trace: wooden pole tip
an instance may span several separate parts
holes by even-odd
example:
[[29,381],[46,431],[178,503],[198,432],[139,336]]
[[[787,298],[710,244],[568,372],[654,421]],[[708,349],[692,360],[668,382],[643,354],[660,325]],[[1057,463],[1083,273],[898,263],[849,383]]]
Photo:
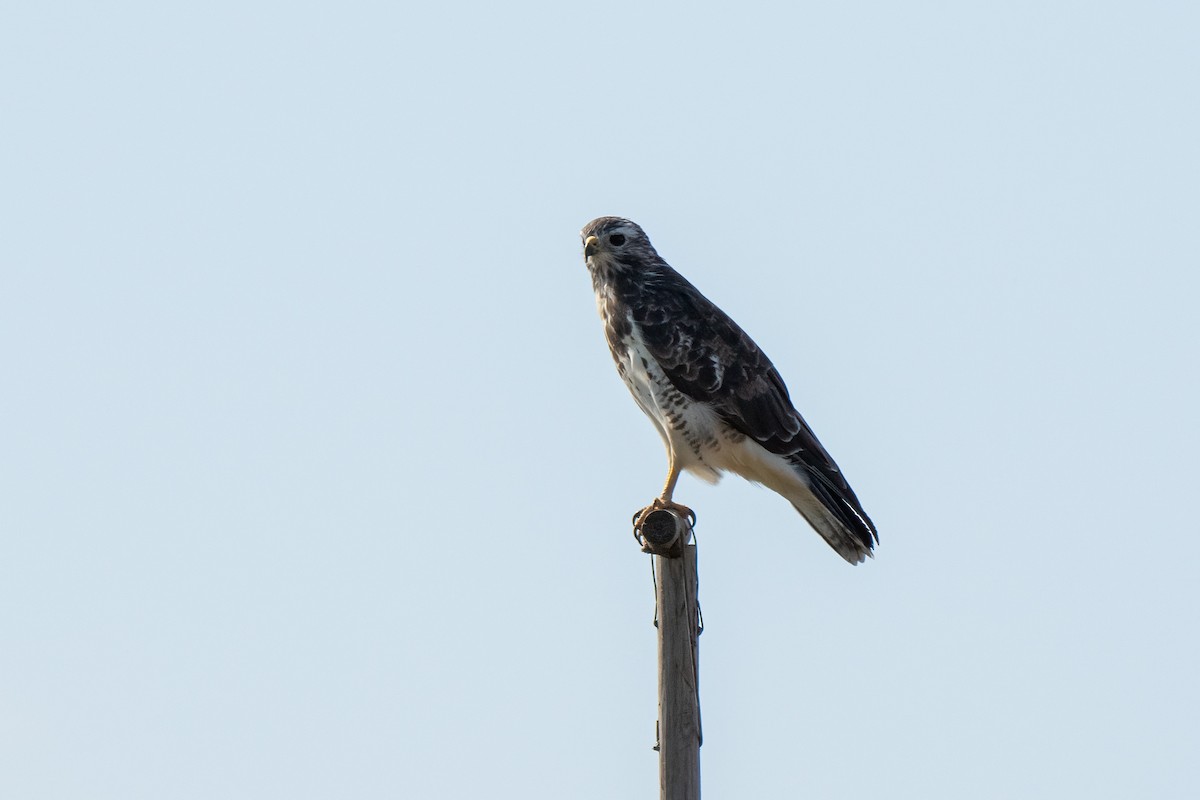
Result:
[[688,521],[674,511],[667,509],[654,509],[640,516],[636,524],[636,533],[643,544],[643,551],[670,558],[677,558],[682,556],[684,548],[688,541],[690,528]]

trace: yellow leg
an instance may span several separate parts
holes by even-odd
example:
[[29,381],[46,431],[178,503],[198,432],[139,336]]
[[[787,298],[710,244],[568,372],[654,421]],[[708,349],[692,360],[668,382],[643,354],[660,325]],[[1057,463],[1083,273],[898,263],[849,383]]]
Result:
[[669,472],[662,493],[658,499],[666,506],[671,505],[671,501],[675,487],[681,471],[675,460],[673,452],[669,456]]
[[641,510],[635,517],[635,525],[647,514],[652,511],[663,509],[671,511],[681,516],[691,524],[695,519],[695,513],[689,508],[680,504],[673,502],[672,498],[681,470],[674,457],[674,453],[669,453],[669,472],[661,495],[653,501],[651,505]]

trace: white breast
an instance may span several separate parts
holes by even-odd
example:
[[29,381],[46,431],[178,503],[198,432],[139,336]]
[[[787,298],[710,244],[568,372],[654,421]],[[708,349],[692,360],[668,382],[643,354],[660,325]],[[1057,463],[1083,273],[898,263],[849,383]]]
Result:
[[645,345],[637,325],[632,323],[632,333],[623,340],[625,355],[622,372],[626,383],[638,404],[654,424],[678,464],[705,480],[713,482],[719,479],[720,451],[727,446],[726,426],[707,405],[693,401],[674,387]]

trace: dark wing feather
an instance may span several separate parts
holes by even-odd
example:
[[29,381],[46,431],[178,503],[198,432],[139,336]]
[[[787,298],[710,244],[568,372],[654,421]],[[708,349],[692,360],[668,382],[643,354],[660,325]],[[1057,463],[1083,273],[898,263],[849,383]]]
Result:
[[673,270],[643,289],[642,301],[633,306],[633,314],[648,347],[674,386],[691,398],[711,405],[731,427],[754,439],[768,451],[785,457],[811,477],[813,492],[850,530],[857,531],[867,548],[878,535],[843,474],[792,403],[782,377],[766,355],[734,321]]

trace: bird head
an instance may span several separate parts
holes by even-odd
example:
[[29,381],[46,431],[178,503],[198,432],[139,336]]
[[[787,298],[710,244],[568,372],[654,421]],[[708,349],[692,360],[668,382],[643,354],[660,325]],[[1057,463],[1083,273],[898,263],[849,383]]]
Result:
[[588,223],[580,232],[584,247],[585,263],[593,272],[599,269],[619,271],[656,262],[659,258],[645,233],[635,222],[619,217],[600,217]]

